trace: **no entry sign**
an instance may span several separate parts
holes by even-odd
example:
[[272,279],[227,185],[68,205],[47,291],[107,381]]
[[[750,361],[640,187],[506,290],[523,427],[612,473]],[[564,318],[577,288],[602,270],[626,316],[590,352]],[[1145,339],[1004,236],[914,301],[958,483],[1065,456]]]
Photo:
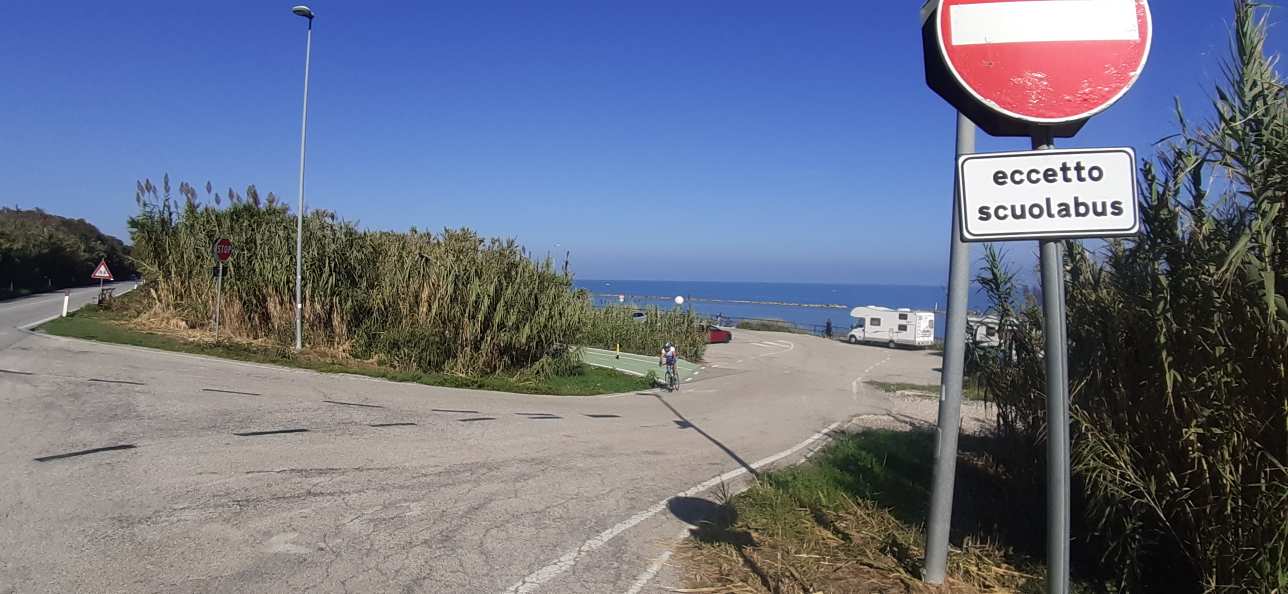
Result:
[[958,159],[962,238],[966,241],[985,241],[1123,236],[1135,234],[1140,229],[1136,198],[1136,164],[1134,151],[1128,147],[1107,149],[1062,150],[964,155]]
[[226,238],[222,238],[215,241],[214,251],[215,255],[219,262],[224,262],[228,260],[233,253],[233,246],[230,240]]
[[926,12],[923,29],[929,86],[991,134],[1002,136],[1027,136],[1034,125],[1052,127],[1058,136],[1073,136],[1083,121],[1109,107],[1129,90],[1144,67],[1152,40],[1152,17],[1146,0],[932,0],[934,9]]

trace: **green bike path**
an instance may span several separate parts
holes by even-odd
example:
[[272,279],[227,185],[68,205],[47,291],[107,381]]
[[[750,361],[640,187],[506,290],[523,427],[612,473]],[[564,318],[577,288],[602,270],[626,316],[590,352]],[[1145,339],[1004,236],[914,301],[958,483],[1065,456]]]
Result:
[[[621,372],[644,377],[648,371],[652,371],[660,378],[664,377],[665,372],[664,368],[658,365],[659,358],[655,356],[649,356],[623,352],[619,355],[613,351],[586,347],[583,351],[582,359],[584,363],[595,366],[613,369]],[[681,359],[677,363],[677,371],[681,382],[690,381],[701,368],[698,364]]]

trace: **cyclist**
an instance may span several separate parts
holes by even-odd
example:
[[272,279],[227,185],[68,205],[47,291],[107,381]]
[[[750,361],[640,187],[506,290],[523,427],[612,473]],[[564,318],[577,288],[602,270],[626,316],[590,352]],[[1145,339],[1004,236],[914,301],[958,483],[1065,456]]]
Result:
[[678,376],[676,369],[677,355],[676,350],[672,342],[668,341],[663,348],[659,360],[659,365],[665,365],[668,373],[668,387],[673,390]]

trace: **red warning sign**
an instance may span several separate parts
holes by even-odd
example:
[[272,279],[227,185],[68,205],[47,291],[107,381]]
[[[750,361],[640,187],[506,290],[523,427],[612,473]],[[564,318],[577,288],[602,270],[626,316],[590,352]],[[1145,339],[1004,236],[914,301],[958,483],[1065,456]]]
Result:
[[105,260],[101,260],[90,277],[93,279],[104,280],[115,280],[110,270],[107,265]]

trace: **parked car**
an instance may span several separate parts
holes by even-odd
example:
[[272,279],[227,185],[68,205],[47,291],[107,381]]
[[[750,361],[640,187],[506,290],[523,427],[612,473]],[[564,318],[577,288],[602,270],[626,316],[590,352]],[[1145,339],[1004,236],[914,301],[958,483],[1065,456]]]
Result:
[[713,325],[708,325],[707,330],[708,344],[727,343],[732,340],[732,332]]
[[632,313],[632,317],[635,321],[639,322],[643,322],[647,320],[647,314],[642,311],[636,311]]

